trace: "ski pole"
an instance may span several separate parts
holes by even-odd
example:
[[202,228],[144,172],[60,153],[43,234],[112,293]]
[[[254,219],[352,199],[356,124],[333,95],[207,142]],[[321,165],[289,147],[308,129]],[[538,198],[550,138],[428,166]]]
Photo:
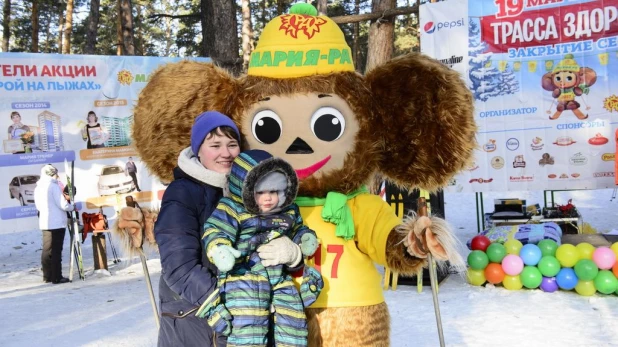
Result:
[[[432,255],[428,251],[428,261],[430,281],[432,293],[435,314],[440,343],[441,347],[445,346],[444,338],[438,299],[437,286],[438,286],[436,276],[437,278],[437,273]],[[417,200],[418,214],[419,217],[424,216],[428,217],[426,199],[422,197]],[[425,239],[425,230],[423,230],[423,239]],[[427,228],[427,231],[431,232],[431,229]]]
[[[68,228],[70,236],[70,251],[69,249],[70,254],[69,277],[69,282],[72,282],[74,265],[73,264],[74,259],[78,259],[74,256],[75,242],[75,238],[72,221],[73,217],[72,213],[68,215],[71,217],[68,221]],[[65,174],[67,178],[67,182],[69,186],[69,192],[71,192],[71,186],[72,182],[70,182],[69,169],[68,162],[66,157],[64,161],[65,170]]]
[[[158,310],[157,308],[151,281],[146,261],[146,258],[141,244],[136,247],[139,253],[143,268],[145,279],[146,277],[146,282],[150,297],[150,300],[155,318],[157,329],[159,329],[160,325]],[[126,196],[125,199],[127,207],[140,208],[136,201],[134,201],[132,196]],[[143,234],[141,240],[143,244]]]
[[152,286],[150,278],[145,255],[141,246],[138,250],[142,264],[143,268],[144,275],[146,279],[146,282],[148,287],[150,300],[152,307],[157,327],[158,330],[160,326],[159,316],[156,303]]
[[110,233],[108,233],[107,237],[108,235],[111,251],[112,249],[112,254],[114,258],[113,262],[116,263],[120,262],[120,259],[118,258],[116,250],[114,244],[113,245],[112,234]]

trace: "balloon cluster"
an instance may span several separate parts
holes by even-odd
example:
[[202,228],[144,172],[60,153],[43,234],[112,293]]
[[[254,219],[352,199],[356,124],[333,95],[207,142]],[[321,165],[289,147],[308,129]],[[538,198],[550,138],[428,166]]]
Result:
[[558,245],[554,240],[543,240],[536,244],[528,244],[524,245],[518,240],[510,239],[503,244],[496,242],[492,243],[486,236],[479,235],[473,238],[471,242],[472,251],[467,258],[469,268],[467,276],[470,284],[479,286],[488,282],[496,285],[500,284],[510,290],[518,290],[524,287],[531,289],[539,288],[546,292],[553,292],[559,289],[566,290],[575,290],[578,294],[586,296],[594,295],[597,291],[603,294],[618,294],[618,241],[610,247],[595,247],[589,243],[581,243],[576,246],[569,244]]

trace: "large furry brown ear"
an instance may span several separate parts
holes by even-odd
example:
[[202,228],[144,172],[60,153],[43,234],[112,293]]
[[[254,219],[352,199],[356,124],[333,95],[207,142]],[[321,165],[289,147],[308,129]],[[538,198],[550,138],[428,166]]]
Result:
[[237,84],[235,79],[227,72],[209,63],[203,63],[191,61],[182,62],[165,65],[152,74],[148,83],[141,92],[136,106],[134,110],[133,138],[135,147],[146,167],[163,182],[170,182],[173,178],[173,169],[176,165],[178,156],[182,150],[190,145],[190,131],[195,117],[206,110],[216,110],[226,114],[229,101],[234,99]]
[[403,187],[419,187],[430,190],[435,190],[446,185],[451,177],[469,164],[476,146],[475,134],[477,129],[474,119],[473,109],[474,101],[471,93],[458,73],[435,60],[420,54],[409,54],[394,59],[368,73],[366,79],[374,99],[379,117],[373,118],[375,123],[373,127],[379,136],[383,146],[379,169],[388,178]]

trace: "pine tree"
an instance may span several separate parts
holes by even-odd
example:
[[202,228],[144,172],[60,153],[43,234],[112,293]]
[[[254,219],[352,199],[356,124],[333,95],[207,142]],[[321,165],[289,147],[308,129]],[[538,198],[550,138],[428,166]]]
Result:
[[469,62],[470,70],[469,75],[471,83],[470,88],[476,100],[486,101],[490,98],[501,95],[501,90],[499,78],[501,73],[497,68],[488,64],[491,60],[492,53],[483,53],[487,47],[486,43],[481,41],[480,36],[480,32],[478,24],[472,19],[469,26]]
[[510,67],[508,63],[504,70],[500,73],[499,77],[500,83],[500,95],[505,95],[514,94],[519,91],[519,82],[516,78],[514,71]]

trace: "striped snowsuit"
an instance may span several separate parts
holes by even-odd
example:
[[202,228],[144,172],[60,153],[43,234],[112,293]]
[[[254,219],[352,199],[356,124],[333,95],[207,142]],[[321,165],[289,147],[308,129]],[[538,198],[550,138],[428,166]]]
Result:
[[[283,265],[264,267],[255,249],[260,245],[282,235],[288,236],[293,242],[300,244],[302,235],[306,233],[315,233],[304,225],[297,205],[292,203],[296,195],[297,185],[296,175],[289,164],[262,151],[248,151],[240,154],[234,161],[229,179],[230,196],[222,199],[206,223],[203,238],[206,254],[214,247],[223,244],[232,246],[242,253],[231,272],[220,274],[219,286],[220,290],[209,297],[200,309],[216,331],[225,334],[231,319],[231,332],[228,337],[228,346],[265,346],[273,341],[276,346],[307,346],[307,326],[304,308],[315,301],[323,285],[321,275],[313,268],[305,267],[303,282],[299,291],[295,286],[289,273],[292,269],[286,269]],[[288,187],[285,193],[285,206],[277,215],[263,216],[255,213],[259,211],[255,201],[253,189],[259,178],[275,170],[284,173],[288,179]],[[276,219],[284,213],[294,221],[290,229],[264,230],[260,227],[260,220],[264,218]],[[275,333],[269,342],[269,330]],[[271,303],[274,310],[274,317],[271,316]]]

